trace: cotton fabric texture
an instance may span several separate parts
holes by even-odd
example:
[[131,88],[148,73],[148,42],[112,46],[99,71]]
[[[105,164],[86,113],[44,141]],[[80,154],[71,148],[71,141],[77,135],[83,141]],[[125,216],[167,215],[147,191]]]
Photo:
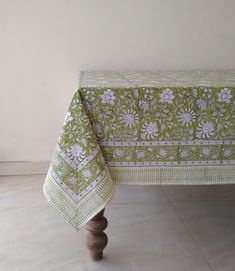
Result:
[[95,71],[81,72],[80,85],[73,97],[65,118],[64,123],[43,188],[46,199],[77,231],[103,208],[111,200],[116,184],[165,185],[176,184],[201,185],[229,183],[235,183],[235,70],[227,71],[152,71],[138,72],[134,71],[118,72],[101,72]]

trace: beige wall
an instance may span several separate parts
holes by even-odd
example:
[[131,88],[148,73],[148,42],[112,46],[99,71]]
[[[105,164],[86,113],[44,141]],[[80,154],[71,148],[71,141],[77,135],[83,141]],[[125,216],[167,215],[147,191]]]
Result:
[[235,0],[229,0],[76,0],[0,0],[0,161],[47,160],[51,158],[63,121],[70,100],[78,85],[78,78],[80,70],[85,69],[163,69],[167,68],[176,69],[199,68],[235,68]]

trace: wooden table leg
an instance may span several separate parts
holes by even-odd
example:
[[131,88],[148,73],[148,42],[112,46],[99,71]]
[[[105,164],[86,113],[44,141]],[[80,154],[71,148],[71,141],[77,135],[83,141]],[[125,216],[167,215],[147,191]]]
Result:
[[94,261],[98,261],[102,259],[103,255],[103,251],[106,246],[108,242],[108,238],[106,234],[103,232],[106,228],[108,224],[107,220],[104,216],[104,209],[101,211],[88,222],[85,227],[87,231],[86,238],[86,245],[89,250],[90,255],[91,257]]

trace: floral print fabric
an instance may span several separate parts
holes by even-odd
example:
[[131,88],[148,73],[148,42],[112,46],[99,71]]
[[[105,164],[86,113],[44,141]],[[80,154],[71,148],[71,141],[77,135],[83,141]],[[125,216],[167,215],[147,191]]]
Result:
[[[156,162],[163,160],[167,163],[174,162],[178,164],[192,164],[192,160],[195,164],[224,164],[233,163],[229,160],[234,160],[235,120],[234,110],[235,106],[234,101],[234,88],[219,87],[215,88],[200,87],[186,88],[146,88],[108,89],[104,88],[98,89],[80,89],[80,91],[86,111],[93,127],[97,140],[102,147],[102,150],[107,162],[115,166],[115,162],[139,162],[143,161],[146,163],[153,160]],[[127,143],[134,144],[131,148]],[[147,144],[152,147],[144,147]]]
[[110,199],[114,190],[113,183],[128,183],[174,184],[187,183],[192,184],[227,183],[235,182],[235,89],[234,72],[225,73],[217,73],[207,72],[207,77],[200,77],[200,72],[190,73],[165,73],[170,83],[163,77],[164,73],[157,73],[145,72],[141,76],[140,72],[128,72],[126,77],[122,74],[109,72],[105,73],[97,72],[82,73],[81,86],[74,96],[64,120],[64,124],[44,186],[44,193],[48,200],[64,217],[71,224],[78,229],[102,208]]

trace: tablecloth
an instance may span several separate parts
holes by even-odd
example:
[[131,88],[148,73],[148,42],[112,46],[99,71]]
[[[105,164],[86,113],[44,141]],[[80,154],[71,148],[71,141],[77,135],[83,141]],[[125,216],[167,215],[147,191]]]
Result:
[[177,184],[197,185],[208,184],[235,183],[235,70],[225,71],[111,71],[89,71],[81,73],[79,87],[73,97],[66,116],[43,188],[46,199],[64,218],[71,225],[78,230],[96,214],[105,207],[112,197],[117,184],[158,184],[162,185]]

